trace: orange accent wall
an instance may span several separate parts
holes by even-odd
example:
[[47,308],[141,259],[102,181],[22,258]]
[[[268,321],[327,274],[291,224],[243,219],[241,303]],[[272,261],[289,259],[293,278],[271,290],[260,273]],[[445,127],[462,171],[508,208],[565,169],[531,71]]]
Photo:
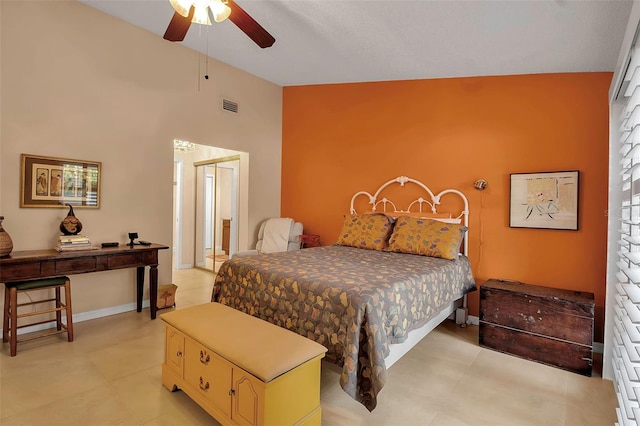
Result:
[[[593,292],[596,297],[596,341],[603,342],[607,234],[608,150],[608,93],[612,73],[567,73],[552,74],[440,79],[285,87],[283,93],[282,216],[289,216],[304,223],[305,233],[319,234],[323,245],[334,244],[353,194],[361,190],[373,192],[387,180],[403,175],[422,181],[436,193],[447,188],[459,189],[467,195],[470,204],[469,255],[478,286],[489,278],[510,279],[539,285]],[[571,231],[509,228],[509,174],[520,172],[580,170],[579,231]],[[478,316],[478,291],[470,295],[470,314]],[[473,183],[478,177],[489,181],[485,191],[473,190]]]

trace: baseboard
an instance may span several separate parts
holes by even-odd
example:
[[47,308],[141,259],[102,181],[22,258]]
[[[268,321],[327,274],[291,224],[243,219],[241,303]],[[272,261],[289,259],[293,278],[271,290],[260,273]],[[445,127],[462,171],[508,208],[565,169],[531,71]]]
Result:
[[[593,345],[593,352],[597,353],[602,354],[604,350],[604,346],[602,342],[594,342]],[[469,315],[468,317],[467,324],[474,325],[479,325],[479,317]]]
[[[74,314],[73,324],[81,322],[137,310],[136,303],[129,303],[121,305],[75,314]],[[17,333],[18,335],[40,331],[55,327],[55,323],[52,323],[36,325],[19,329]],[[602,354],[604,349],[603,343],[599,342],[594,342],[593,347],[593,352]],[[470,315],[468,317],[467,324],[479,326],[479,317]],[[148,308],[150,304],[149,300],[145,299],[143,302],[143,308]],[[63,314],[63,322],[67,321],[66,318]]]
[[[73,323],[76,324],[80,322],[101,318],[126,312],[135,311],[137,307],[135,302],[91,311],[79,313],[73,315]],[[17,335],[41,331],[56,327],[55,322],[36,325],[22,328],[17,330]],[[148,308],[150,304],[149,300],[143,300],[143,308]],[[63,322],[66,322],[66,316],[62,315]]]

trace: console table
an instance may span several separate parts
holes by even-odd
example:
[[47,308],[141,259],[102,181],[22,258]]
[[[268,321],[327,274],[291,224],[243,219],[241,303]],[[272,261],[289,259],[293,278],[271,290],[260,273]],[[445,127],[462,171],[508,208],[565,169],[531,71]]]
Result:
[[150,313],[151,319],[155,319],[157,310],[158,272],[158,250],[168,249],[168,245],[152,244],[148,246],[138,245],[121,245],[117,247],[102,248],[93,250],[83,250],[59,252],[53,249],[42,250],[14,251],[9,256],[0,258],[0,283],[25,280],[103,271],[137,267],[137,312],[141,312],[144,284],[145,267],[150,266]]

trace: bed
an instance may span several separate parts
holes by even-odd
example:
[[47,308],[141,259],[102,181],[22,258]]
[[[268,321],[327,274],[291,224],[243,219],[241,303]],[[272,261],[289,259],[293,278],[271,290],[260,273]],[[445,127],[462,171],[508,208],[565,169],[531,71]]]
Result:
[[[231,259],[222,265],[215,280],[211,299],[300,334],[327,347],[326,360],[341,367],[340,384],[344,391],[371,411],[375,408],[378,394],[384,385],[387,369],[432,329],[449,316],[466,300],[466,294],[476,288],[467,252],[468,201],[458,190],[445,190],[435,195],[423,183],[407,177],[400,177],[384,183],[373,195],[364,191],[356,193],[351,200],[350,214],[346,217],[336,244],[290,252],[274,253]],[[380,195],[388,186],[404,186],[408,183],[416,185],[428,198],[419,196],[403,210],[398,210],[395,203]],[[427,226],[437,229],[436,239],[444,240],[443,234],[452,233],[456,241],[445,246],[445,255],[436,256],[433,252],[413,254],[425,249],[424,245],[415,248],[415,240],[424,241],[423,228]],[[437,212],[444,194],[458,196],[463,208],[459,215],[443,215]],[[370,209],[364,215],[356,212],[355,201],[363,195]],[[426,251],[438,244],[427,244]]]

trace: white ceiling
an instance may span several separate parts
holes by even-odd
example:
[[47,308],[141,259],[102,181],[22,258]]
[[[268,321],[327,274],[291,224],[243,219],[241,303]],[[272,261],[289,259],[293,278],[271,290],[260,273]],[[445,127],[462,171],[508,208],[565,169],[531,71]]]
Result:
[[[539,73],[614,71],[632,2],[624,0],[475,0],[469,1],[443,0],[235,0],[238,4],[275,37],[275,45],[261,50],[229,20],[209,26],[192,25],[183,44],[245,71],[282,86],[352,82]],[[162,36],[173,14],[168,0],[80,0],[91,6]]]

